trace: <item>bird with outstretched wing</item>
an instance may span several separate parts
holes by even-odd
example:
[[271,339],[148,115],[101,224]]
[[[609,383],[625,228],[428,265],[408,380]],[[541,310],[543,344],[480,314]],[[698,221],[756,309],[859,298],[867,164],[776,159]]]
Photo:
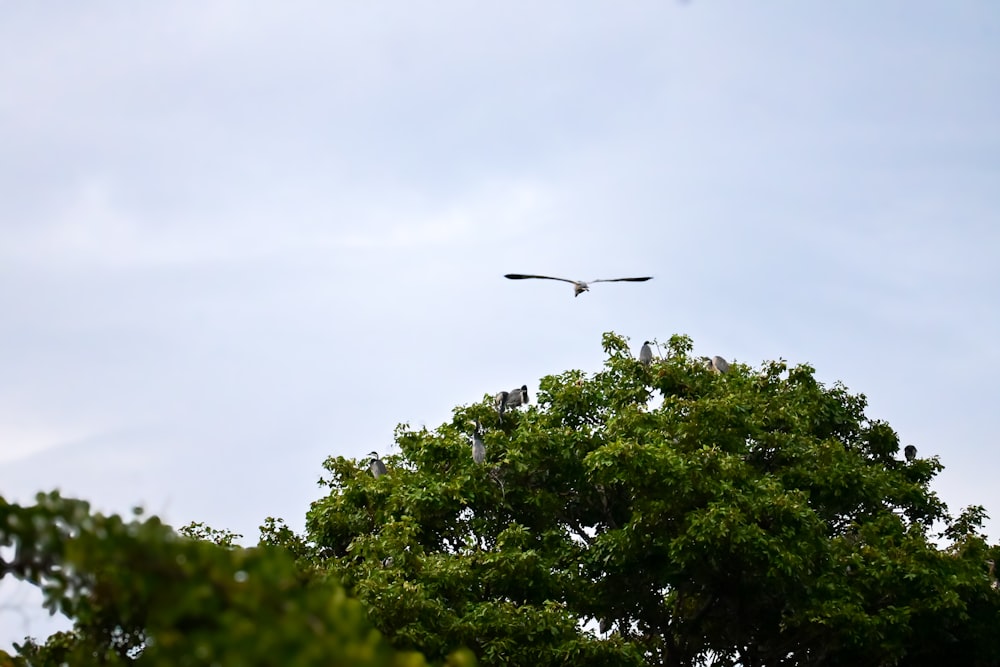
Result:
[[652,279],[652,276],[640,277],[634,277],[610,279],[598,279],[587,281],[581,281],[549,276],[528,274],[505,274],[505,278],[514,280],[529,279],[543,279],[554,280],[571,283],[574,287],[574,296],[578,296],[584,292],[589,291],[589,285],[593,283],[602,282],[643,282]]

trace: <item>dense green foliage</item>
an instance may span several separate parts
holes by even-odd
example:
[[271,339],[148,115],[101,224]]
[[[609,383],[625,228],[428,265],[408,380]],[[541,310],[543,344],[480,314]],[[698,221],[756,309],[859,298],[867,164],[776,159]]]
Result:
[[[897,435],[887,424],[866,417],[864,396],[817,383],[811,368],[774,362],[755,370],[739,363],[720,375],[692,356],[688,338],[672,337],[667,355],[646,366],[633,359],[623,339],[607,334],[605,368],[591,376],[575,370],[541,379],[536,405],[508,410],[501,421],[491,399],[456,409],[452,421],[432,431],[399,427],[386,474],[373,477],[366,460],[327,459],[326,495],[312,504],[303,536],[268,518],[257,549],[234,547],[238,535],[194,523],[176,533],[153,518],[128,520],[93,514],[85,503],[43,494],[32,507],[0,502],[0,576],[11,575],[42,586],[49,607],[74,619],[74,631],[18,646],[16,657],[0,655],[0,665],[406,665],[474,663],[469,647],[484,665],[855,666],[1000,665],[1000,595],[989,562],[1000,554],[981,534],[985,511],[975,506],[952,518],[929,486],[942,467],[936,457],[903,461]],[[473,462],[469,441],[476,423],[484,426],[486,461]]]
[[[154,518],[127,522],[118,517],[91,513],[86,503],[50,495],[39,495],[37,505],[22,506],[0,502],[0,545],[13,548],[13,555],[0,562],[1,571],[43,587],[49,609],[65,612],[76,623],[73,631],[55,635],[42,645],[30,640],[19,646],[16,658],[0,653],[0,665],[58,666],[131,665],[178,667],[185,665],[246,666],[250,665],[416,667],[427,664],[421,655],[394,652],[368,622],[361,606],[334,583],[309,582],[290,554],[277,547],[227,548],[234,535],[193,523],[185,532],[221,543],[180,536]],[[455,655],[454,665],[471,664],[472,660]]]
[[[541,379],[537,405],[505,413],[502,424],[490,400],[456,409],[453,420],[433,431],[398,429],[398,454],[384,457],[390,471],[376,480],[363,461],[329,458],[328,496],[315,502],[308,516],[305,562],[341,581],[367,605],[371,618],[395,646],[439,658],[456,646],[470,646],[484,665],[865,665],[1000,664],[1000,597],[985,563],[996,552],[979,533],[984,512],[974,506],[955,520],[928,486],[942,466],[935,457],[903,462],[897,435],[887,424],[865,417],[865,397],[816,382],[812,368],[775,362],[756,370],[739,364],[719,375],[691,356],[688,338],[671,338],[668,355],[647,367],[632,358],[623,338],[607,334],[605,368],[590,377],[577,370]],[[477,466],[469,453],[472,422],[484,424],[487,460]]]

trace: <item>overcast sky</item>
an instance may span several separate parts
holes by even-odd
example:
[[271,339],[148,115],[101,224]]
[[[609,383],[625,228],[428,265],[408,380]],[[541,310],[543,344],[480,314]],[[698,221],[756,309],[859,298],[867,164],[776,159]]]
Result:
[[[111,513],[140,505],[177,526],[198,520],[254,538],[265,516],[279,516],[300,531],[326,456],[389,452],[396,423],[437,427],[458,405],[571,368],[599,370],[605,330],[642,340],[689,334],[697,352],[753,364],[778,358],[813,364],[820,379],[868,395],[870,417],[887,420],[923,456],[939,455],[946,468],[933,487],[955,512],[970,503],[987,506],[991,538],[1000,539],[999,466],[1000,335],[1000,5],[993,0],[837,2],[715,0],[602,2],[334,2],[16,3],[0,1],[0,493],[18,503],[55,488]],[[6,582],[0,586],[0,646],[51,627],[37,618],[37,598]],[[508,271],[582,278],[654,275],[649,283],[599,285],[575,300],[569,284],[503,280]]]

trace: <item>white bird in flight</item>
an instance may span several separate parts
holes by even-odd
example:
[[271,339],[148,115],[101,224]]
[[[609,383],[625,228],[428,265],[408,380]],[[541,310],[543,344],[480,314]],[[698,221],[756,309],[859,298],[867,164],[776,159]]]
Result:
[[540,275],[522,274],[505,274],[506,278],[514,280],[529,279],[545,279],[554,280],[571,283],[574,287],[574,296],[578,296],[582,293],[589,290],[589,285],[593,283],[602,282],[643,282],[652,279],[652,276],[609,279],[599,279],[588,281],[580,281]]

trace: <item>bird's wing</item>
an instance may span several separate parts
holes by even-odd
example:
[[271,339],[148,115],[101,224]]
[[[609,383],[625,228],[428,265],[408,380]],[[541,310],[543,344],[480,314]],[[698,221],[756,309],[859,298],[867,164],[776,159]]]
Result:
[[518,274],[505,274],[505,278],[517,280],[524,279],[549,279],[577,284],[579,282],[577,281],[562,278],[539,275]]
[[650,275],[646,277],[635,277],[612,279],[598,279],[590,281],[591,283],[600,282],[618,282],[622,281],[637,282],[641,282],[649,280],[653,278]]

